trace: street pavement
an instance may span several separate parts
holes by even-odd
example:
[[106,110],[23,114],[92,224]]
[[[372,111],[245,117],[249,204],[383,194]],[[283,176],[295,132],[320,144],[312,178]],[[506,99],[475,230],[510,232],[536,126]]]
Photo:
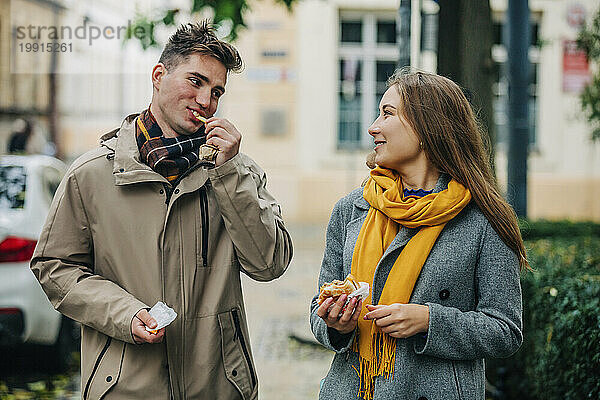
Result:
[[316,343],[310,330],[309,317],[309,304],[317,289],[317,282],[325,241],[325,225],[316,225],[304,226],[293,225],[287,226],[292,236],[294,247],[294,256],[288,271],[279,279],[266,283],[253,281],[244,276],[243,287],[251,341],[259,382],[259,400],[278,400],[282,399],[297,400],[317,399],[320,381],[327,373],[333,354]]

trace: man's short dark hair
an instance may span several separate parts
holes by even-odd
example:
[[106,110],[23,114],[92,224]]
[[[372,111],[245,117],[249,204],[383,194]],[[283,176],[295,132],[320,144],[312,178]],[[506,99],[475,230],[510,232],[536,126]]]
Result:
[[158,61],[166,66],[167,70],[186,60],[188,56],[195,53],[212,56],[221,62],[225,67],[227,71],[240,72],[243,68],[243,63],[240,55],[236,48],[230,44],[220,40],[215,36],[214,29],[206,20],[198,23],[190,23],[182,25],[176,31],[169,39]]

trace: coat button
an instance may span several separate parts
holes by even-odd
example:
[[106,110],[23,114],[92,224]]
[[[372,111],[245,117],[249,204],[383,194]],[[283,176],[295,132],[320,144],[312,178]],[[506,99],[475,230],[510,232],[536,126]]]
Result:
[[112,376],[107,376],[106,378],[106,382],[111,382],[112,380]]
[[445,289],[444,289],[440,291],[439,294],[440,299],[444,300],[448,299],[450,294],[449,290]]
[[232,370],[232,374],[234,377],[237,376],[237,371],[238,370],[234,369]]
[[121,168],[120,167],[119,172],[124,172],[124,170],[125,169]]
[[162,189],[160,189],[159,192],[160,194],[164,194],[164,190]]
[[177,194],[179,193],[179,189],[175,189],[174,193]]

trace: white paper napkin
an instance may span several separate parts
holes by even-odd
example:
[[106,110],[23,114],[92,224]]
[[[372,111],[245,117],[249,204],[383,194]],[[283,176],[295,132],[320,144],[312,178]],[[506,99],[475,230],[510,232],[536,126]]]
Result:
[[351,299],[351,298],[356,297],[357,297],[357,301],[366,299],[368,296],[370,291],[369,284],[366,282],[359,282],[360,287],[350,294],[348,296],[348,300],[347,298],[346,305],[347,305]]
[[159,301],[149,310],[149,314],[156,320],[157,324],[156,328],[150,328],[146,326],[146,331],[154,332],[170,324],[177,317],[177,313],[173,309],[169,307],[163,302]]

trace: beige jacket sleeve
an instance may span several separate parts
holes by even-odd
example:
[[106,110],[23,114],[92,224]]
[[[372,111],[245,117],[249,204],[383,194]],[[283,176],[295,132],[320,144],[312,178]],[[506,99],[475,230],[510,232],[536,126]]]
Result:
[[70,171],[62,181],[56,193],[31,262],[31,269],[38,280],[50,301],[57,310],[70,318],[119,340],[134,343],[131,333],[131,320],[140,309],[148,307],[116,284],[94,273],[93,244],[90,227],[79,188],[75,171]]
[[209,177],[215,193],[226,228],[232,239],[243,271],[251,278],[260,281],[268,281],[283,275],[291,260],[293,251],[291,238],[283,223],[280,207],[274,198],[266,189],[266,175],[256,163],[247,156],[240,153],[220,166],[209,170]]

